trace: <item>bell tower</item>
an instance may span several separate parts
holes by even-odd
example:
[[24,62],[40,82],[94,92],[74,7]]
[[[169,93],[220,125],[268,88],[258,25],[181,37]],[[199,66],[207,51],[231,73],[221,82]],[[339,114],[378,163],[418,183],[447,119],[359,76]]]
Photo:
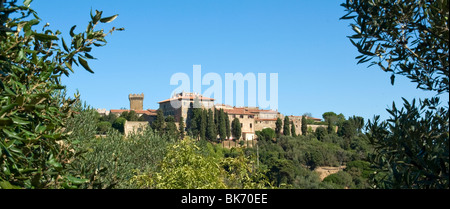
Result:
[[143,110],[143,103],[144,95],[143,93],[141,94],[129,94],[130,108],[130,110]]

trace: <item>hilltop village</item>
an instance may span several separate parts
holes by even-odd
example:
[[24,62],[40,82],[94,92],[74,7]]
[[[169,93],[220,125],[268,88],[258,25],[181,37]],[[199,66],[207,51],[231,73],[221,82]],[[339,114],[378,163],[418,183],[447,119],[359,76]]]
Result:
[[[158,102],[159,108],[166,117],[170,116],[174,117],[177,128],[182,117],[185,125],[187,122],[189,111],[194,105],[196,98],[200,103],[202,109],[223,110],[228,116],[231,122],[234,118],[238,118],[241,124],[241,128],[242,136],[237,140],[251,140],[256,139],[255,131],[260,131],[266,128],[276,129],[276,122],[278,118],[283,120],[285,116],[276,110],[265,110],[258,107],[235,107],[223,104],[214,104],[215,99],[202,96],[201,94],[195,93],[189,93],[184,92],[173,95],[171,98]],[[105,109],[97,109],[97,112],[101,115],[116,114],[114,115],[119,116],[124,112],[134,111],[138,116],[144,119],[144,121],[126,121],[124,127],[124,132],[125,136],[133,132],[138,132],[142,130],[144,126],[148,125],[155,121],[157,116],[157,110],[153,109],[144,109],[143,107],[144,94],[130,94],[128,97],[130,104],[130,109],[112,109],[108,111]],[[297,134],[302,134],[301,127],[302,116],[286,116],[289,118],[291,125],[295,126],[295,130],[297,130]],[[318,125],[308,124],[308,128],[313,132],[316,128],[325,125]],[[305,116],[306,118],[320,123],[321,118],[316,118]],[[232,135],[228,140],[234,139]],[[178,107],[180,108],[175,108],[172,106]]]

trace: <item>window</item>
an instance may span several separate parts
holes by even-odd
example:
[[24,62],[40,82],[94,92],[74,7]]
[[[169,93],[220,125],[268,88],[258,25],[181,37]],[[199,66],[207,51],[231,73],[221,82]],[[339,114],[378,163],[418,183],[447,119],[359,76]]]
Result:
[[241,129],[243,127],[243,123],[241,123]]
[[244,116],[242,115],[240,115],[240,118],[244,118]]
[[250,128],[252,128],[252,123],[250,123]]

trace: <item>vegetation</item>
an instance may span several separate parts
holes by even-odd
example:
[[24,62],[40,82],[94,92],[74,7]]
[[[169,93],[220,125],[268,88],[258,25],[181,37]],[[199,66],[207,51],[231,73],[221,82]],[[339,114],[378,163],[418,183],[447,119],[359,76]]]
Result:
[[[208,144],[202,148],[201,143],[196,143],[189,138],[170,146],[166,155],[161,163],[160,171],[153,173],[139,173],[131,179],[131,183],[139,188],[176,189],[222,189],[226,188],[237,189],[257,189],[270,187],[270,184],[262,173],[257,169],[251,168],[254,163],[248,156],[247,158],[241,149],[224,150],[219,146],[215,146]],[[207,150],[206,154],[202,153],[204,149]],[[229,154],[224,154],[224,152],[229,152]],[[233,157],[229,157],[232,153]]]
[[238,140],[240,139],[242,134],[241,131],[241,124],[238,118],[235,118],[232,122],[231,129],[232,127],[231,131],[234,138],[234,140]]
[[290,133],[290,121],[288,116],[285,116],[283,126],[283,135],[288,136],[292,135]]
[[277,118],[275,131],[277,136],[278,137],[282,136],[281,135],[282,125],[282,120],[279,118]]
[[411,102],[404,99],[403,107],[399,110],[393,102],[391,109],[386,109],[391,116],[387,121],[379,121],[379,115],[368,121],[367,127],[369,140],[376,148],[376,155],[370,160],[378,168],[377,173],[372,180],[379,188],[449,188],[449,115],[448,110],[449,104],[442,106],[437,95],[443,93],[449,95],[449,66],[448,62],[449,42],[449,31],[448,24],[449,8],[448,1],[419,1],[407,0],[391,2],[377,1],[366,1],[354,0],[341,4],[348,13],[340,19],[352,19],[351,26],[355,34],[349,37],[351,41],[361,54],[357,58],[359,63],[371,62],[370,66],[377,65],[384,71],[391,73],[391,84],[394,85],[396,75],[405,76],[413,82],[417,84],[417,88],[437,93],[435,97],[423,99],[417,105],[415,99]]
[[89,72],[93,73],[86,60],[95,58],[90,54],[94,47],[104,46],[106,42],[105,37],[117,29],[113,27],[109,32],[105,33],[103,29],[95,28],[100,24],[112,21],[118,16],[102,17],[102,11],[91,12],[91,19],[83,32],[75,33],[76,26],[72,27],[70,31],[71,40],[67,42],[63,39],[60,31],[50,30],[48,23],[38,30],[36,28],[41,21],[36,12],[30,8],[30,0],[24,1],[23,5],[17,5],[15,1],[1,1],[0,2],[0,127],[0,188],[60,188],[64,185],[77,183],[78,179],[67,173],[67,167],[76,153],[72,152],[70,141],[67,140],[68,134],[63,132],[66,120],[74,114],[73,105],[79,98],[66,98],[65,94],[59,93],[66,87],[61,84],[61,76],[68,76],[74,70],[73,65],[80,65]]
[[301,125],[301,131],[303,136],[306,136],[308,127],[307,124],[308,124],[307,122],[306,115],[304,115],[302,116]]
[[[322,115],[328,128],[318,127],[314,132],[305,114],[302,120],[301,135],[297,136],[289,118],[277,119],[275,130],[268,128],[256,132],[258,139],[256,146],[226,149],[216,143],[232,136],[238,141],[242,136],[241,123],[237,117],[230,123],[228,115],[221,110],[202,109],[197,97],[188,113],[186,128],[181,121],[177,129],[174,116],[165,117],[162,111],[158,109],[156,120],[139,134],[133,133],[124,138],[124,122],[144,120],[133,111],[125,111],[118,118],[113,114],[101,116],[86,104],[82,105],[78,95],[69,99],[61,82],[61,75],[70,75],[74,63],[93,73],[86,60],[93,59],[92,48],[106,45],[105,37],[117,29],[113,27],[108,33],[96,28],[99,24],[112,22],[118,16],[103,17],[100,11],[91,12],[91,20],[84,32],[76,33],[75,26],[70,29],[71,42],[65,42],[59,31],[51,31],[46,24],[39,33],[35,28],[40,22],[36,12],[30,8],[30,0],[24,1],[23,6],[17,6],[15,1],[0,0],[0,143],[0,188],[60,188],[73,189],[140,188],[163,189],[216,189],[220,188],[243,189],[282,188],[318,189],[411,188],[449,188],[449,119],[448,106],[442,107],[437,97],[411,102],[404,100],[404,106],[399,110],[394,103],[388,111],[392,117],[382,122],[377,115],[365,125],[364,118],[327,112]],[[370,61],[392,75],[391,81],[394,85],[395,75],[404,75],[424,90],[448,94],[448,1],[415,1],[405,0],[393,2],[371,1],[347,1],[342,5],[348,13],[341,19],[353,19],[352,27],[356,34],[349,38],[362,55],[357,57],[359,63]],[[317,170],[321,166],[346,167],[341,170],[320,180]]]
[[290,123],[291,127],[291,134],[294,138],[295,137],[297,136],[296,131],[296,130],[295,126],[293,122]]

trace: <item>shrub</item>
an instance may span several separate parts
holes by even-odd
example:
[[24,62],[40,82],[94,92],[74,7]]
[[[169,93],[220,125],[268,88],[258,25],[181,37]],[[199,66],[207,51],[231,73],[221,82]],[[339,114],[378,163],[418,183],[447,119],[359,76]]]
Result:
[[339,186],[339,187],[344,188],[350,188],[354,186],[352,176],[346,172],[342,171],[337,172],[326,177],[323,181],[325,182],[329,182]]

